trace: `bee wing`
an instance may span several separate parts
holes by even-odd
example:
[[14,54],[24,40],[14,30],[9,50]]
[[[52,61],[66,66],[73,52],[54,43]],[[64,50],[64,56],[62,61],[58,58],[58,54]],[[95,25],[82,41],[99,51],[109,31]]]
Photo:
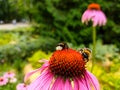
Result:
[[86,50],[90,52],[91,53],[93,51],[89,48],[83,48]]

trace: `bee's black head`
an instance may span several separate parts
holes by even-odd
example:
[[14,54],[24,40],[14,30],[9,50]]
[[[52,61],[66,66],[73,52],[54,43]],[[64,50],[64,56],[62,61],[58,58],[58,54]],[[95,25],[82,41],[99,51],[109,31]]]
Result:
[[59,43],[56,48],[56,50],[60,50],[67,49],[69,48],[67,44],[68,43],[62,42],[64,43]]

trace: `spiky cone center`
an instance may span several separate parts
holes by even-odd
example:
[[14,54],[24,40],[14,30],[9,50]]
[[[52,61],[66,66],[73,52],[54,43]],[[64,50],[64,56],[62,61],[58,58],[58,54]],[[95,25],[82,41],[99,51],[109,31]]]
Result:
[[88,7],[89,10],[100,10],[100,5],[95,3],[91,3],[93,4],[89,4]]
[[66,78],[71,78],[79,76],[82,76],[85,70],[85,63],[82,55],[78,52],[74,50],[70,49],[65,49],[63,50],[59,50],[55,51],[51,57],[49,62],[50,64],[49,68],[50,68],[51,71],[54,75],[59,76]]

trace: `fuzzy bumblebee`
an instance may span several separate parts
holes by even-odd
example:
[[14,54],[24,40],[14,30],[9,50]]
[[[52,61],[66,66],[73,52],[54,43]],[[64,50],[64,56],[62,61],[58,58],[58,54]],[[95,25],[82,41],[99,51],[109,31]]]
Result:
[[91,49],[87,48],[82,48],[84,49],[79,49],[79,51],[82,55],[84,58],[85,62],[87,62],[91,59],[90,58],[92,52]]

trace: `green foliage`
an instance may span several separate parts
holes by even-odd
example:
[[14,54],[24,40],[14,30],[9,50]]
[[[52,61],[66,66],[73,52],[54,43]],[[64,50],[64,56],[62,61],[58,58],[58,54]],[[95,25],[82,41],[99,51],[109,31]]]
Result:
[[[34,36],[32,34],[31,31],[32,31],[32,28],[19,28],[19,29],[15,29],[16,30],[8,31],[8,30],[2,30],[2,31],[0,31],[0,46],[10,43],[10,44],[14,44],[22,41],[27,41],[33,39]],[[31,35],[32,35],[32,36]],[[31,36],[31,37],[30,36]]]
[[120,76],[119,78],[120,72],[119,65],[120,65],[119,61],[119,57],[118,59],[114,59],[112,63],[109,67],[107,65],[103,67],[101,63],[96,63],[93,71],[94,75],[96,75],[99,81],[101,86],[101,90],[119,90],[120,88],[119,83],[120,85]]
[[9,42],[11,39],[11,35],[9,34],[3,35],[3,33],[0,33],[0,45],[3,45],[9,43]]
[[9,84],[2,86],[0,86],[0,90],[16,90],[16,85],[18,84],[14,83],[16,84],[9,83]]
[[21,58],[23,59],[27,57],[28,56],[29,56],[35,51],[39,49],[45,51],[47,54],[49,51],[53,51],[55,49],[54,47],[56,46],[57,42],[54,40],[50,38],[45,37],[47,38],[40,37],[40,38],[30,41],[25,41],[27,40],[18,43],[16,44],[7,44],[3,46],[0,47],[0,60],[4,60],[5,62],[7,61],[12,62],[16,59],[21,59]]
[[28,60],[33,66],[34,67],[39,68],[40,67],[42,63],[40,63],[40,60],[45,59],[45,60],[49,60],[49,59],[51,55],[52,54],[46,54],[45,52],[38,50],[40,51],[36,51],[32,56],[28,58]]
[[[114,45],[113,44],[109,45],[104,45],[101,40],[98,40],[96,44],[96,57],[95,55],[96,60],[99,60],[104,62],[106,59],[113,60],[115,58],[119,58],[119,54],[118,53],[119,49]],[[92,45],[90,45],[90,48],[92,48]]]

